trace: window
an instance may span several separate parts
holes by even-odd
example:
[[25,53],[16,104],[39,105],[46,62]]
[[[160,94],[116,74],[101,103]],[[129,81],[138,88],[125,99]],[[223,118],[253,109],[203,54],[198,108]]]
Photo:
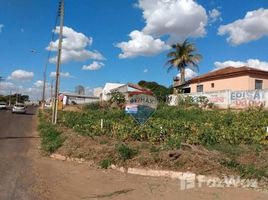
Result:
[[203,92],[203,85],[197,85],[197,92]]
[[211,87],[214,88],[215,84],[213,83],[211,83]]
[[261,80],[255,80],[255,89],[262,89],[263,81]]

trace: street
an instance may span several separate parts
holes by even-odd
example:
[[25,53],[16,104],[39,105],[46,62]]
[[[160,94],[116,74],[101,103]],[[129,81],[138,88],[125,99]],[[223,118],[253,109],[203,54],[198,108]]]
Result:
[[0,188],[0,200],[43,200],[50,199],[54,200],[103,199],[126,199],[130,200],[141,199],[188,199],[192,200],[203,199],[208,200],[217,199],[255,200],[263,200],[267,199],[267,193],[253,191],[235,188],[197,188],[186,190],[180,190],[179,181],[165,178],[159,178],[129,175],[112,170],[103,170],[92,167],[85,164],[80,164],[73,162],[58,161],[42,156],[38,150],[39,142],[38,133],[36,132],[37,126],[37,109],[33,107],[29,107],[26,114],[12,114],[10,110],[0,110]]

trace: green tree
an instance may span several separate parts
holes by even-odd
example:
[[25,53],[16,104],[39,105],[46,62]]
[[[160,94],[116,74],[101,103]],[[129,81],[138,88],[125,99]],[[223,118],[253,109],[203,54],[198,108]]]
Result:
[[189,40],[186,40],[182,43],[178,43],[171,45],[172,49],[167,55],[167,57],[170,59],[164,64],[168,66],[168,71],[169,71],[174,68],[177,68],[180,73],[180,84],[186,83],[185,82],[185,71],[186,67],[190,67],[190,66],[198,68],[198,63],[202,58],[203,57],[199,54],[195,53],[197,49],[196,49],[194,44],[189,42],[187,41]]
[[168,88],[155,82],[149,82],[142,80],[137,84],[144,88],[150,89],[154,94],[156,96],[157,100],[161,102],[165,102],[166,101],[166,97],[170,94],[172,93],[172,87]]

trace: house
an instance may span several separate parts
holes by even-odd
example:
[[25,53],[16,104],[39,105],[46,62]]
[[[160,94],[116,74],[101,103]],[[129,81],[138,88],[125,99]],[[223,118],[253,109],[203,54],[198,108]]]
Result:
[[112,90],[122,86],[125,84],[115,83],[106,83],[104,87],[100,96],[101,96],[101,100],[106,101],[108,101],[111,97],[111,92]]
[[106,83],[103,90],[101,97],[102,100],[107,101],[111,98],[111,94],[113,91],[117,91],[120,92],[125,95],[125,98],[128,99],[129,95],[141,93],[146,94],[153,95],[153,92],[140,86],[136,84],[129,83],[125,84],[111,83]]
[[97,97],[86,95],[81,95],[74,93],[65,92],[61,92],[59,95],[59,99],[62,100],[63,104],[63,105],[76,104],[82,104],[91,103],[99,101],[99,98]]
[[174,87],[177,91],[181,89],[185,93],[213,92],[216,91],[227,90],[238,91],[245,90],[268,89],[268,71],[259,70],[259,69],[243,66],[241,67],[228,67],[221,69],[215,70],[203,75],[194,78],[188,81],[183,84],[179,84],[178,78],[174,79]]

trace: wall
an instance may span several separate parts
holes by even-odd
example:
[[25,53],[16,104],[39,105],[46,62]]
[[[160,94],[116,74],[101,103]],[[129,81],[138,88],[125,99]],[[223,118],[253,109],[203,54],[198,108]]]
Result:
[[[210,102],[214,103],[216,105],[220,108],[235,108],[240,109],[238,108],[256,107],[265,106],[263,107],[268,108],[268,89],[264,89],[266,90],[242,90],[236,91],[226,90],[211,92],[198,93],[190,94],[182,94],[183,97],[190,96],[194,99],[200,96],[206,96]],[[180,97],[177,95],[170,95],[168,98],[168,105],[174,106],[177,105]]]
[[256,78],[258,80],[263,80],[263,89],[268,89],[268,80],[267,76],[257,75],[251,75],[249,78],[249,89],[253,89],[251,90],[255,89],[255,82]]
[[266,107],[268,107],[268,90],[253,90],[249,91],[234,91],[230,92],[230,107],[233,108],[238,108],[255,107],[259,107],[263,105]]
[[[218,80],[207,81],[198,83],[191,84],[190,86],[191,90],[191,93],[195,93],[197,92],[196,87],[197,89],[197,85],[203,85],[203,88],[204,92],[209,92],[223,90],[229,89],[234,90],[242,90],[255,89],[255,82],[254,84],[254,88],[249,88],[250,78],[251,77],[244,75],[246,76],[242,76],[230,78],[226,78]],[[214,89],[212,86],[211,88],[211,83],[214,83]]]

